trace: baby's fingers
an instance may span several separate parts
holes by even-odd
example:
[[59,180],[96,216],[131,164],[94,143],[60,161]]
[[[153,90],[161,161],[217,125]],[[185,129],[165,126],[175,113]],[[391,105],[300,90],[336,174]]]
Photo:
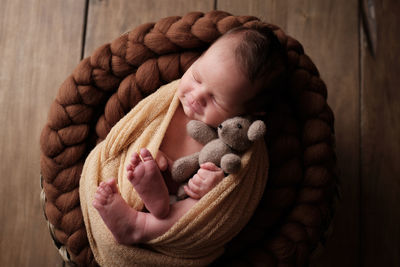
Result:
[[198,175],[195,175],[193,178],[189,179],[188,184],[189,188],[190,188],[196,192],[200,192],[200,188],[201,184],[200,177],[199,179]]
[[200,199],[201,197],[200,195],[194,192],[192,191],[194,190],[190,190],[192,189],[188,187],[190,186],[184,186],[184,190],[186,194],[190,197],[194,199]]
[[199,166],[203,169],[206,169],[212,171],[217,171],[221,170],[220,168],[213,163],[211,162],[207,162],[202,164]]
[[165,171],[167,169],[168,165],[168,160],[166,156],[163,152],[159,151],[158,152],[158,153],[156,157],[156,159],[155,159],[159,169],[162,171]]

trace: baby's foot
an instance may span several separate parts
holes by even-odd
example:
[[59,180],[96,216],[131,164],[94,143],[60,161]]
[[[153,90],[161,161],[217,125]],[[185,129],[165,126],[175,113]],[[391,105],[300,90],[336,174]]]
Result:
[[129,206],[123,199],[119,193],[114,178],[106,182],[101,182],[96,191],[94,198],[93,205],[98,211],[103,220],[114,236],[118,243],[127,245],[141,242],[144,235],[144,221],[138,216],[138,212]]
[[151,154],[146,148],[142,148],[140,152],[143,162],[135,151],[133,154],[130,163],[127,167],[127,177],[134,187],[143,201],[147,209],[157,218],[165,218],[169,213],[169,197],[168,190],[165,184],[164,179],[160,171],[156,162],[153,158]]

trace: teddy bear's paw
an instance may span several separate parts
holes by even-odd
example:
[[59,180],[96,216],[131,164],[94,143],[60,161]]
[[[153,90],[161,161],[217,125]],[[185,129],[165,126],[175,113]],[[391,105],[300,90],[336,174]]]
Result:
[[177,182],[182,182],[186,180],[192,176],[198,169],[199,168],[198,157],[199,153],[195,153],[195,154],[190,155],[179,159],[175,161],[171,168],[171,175],[173,180]]
[[240,170],[241,164],[241,160],[239,156],[235,154],[225,154],[221,159],[221,166],[222,170],[226,173],[236,173]]

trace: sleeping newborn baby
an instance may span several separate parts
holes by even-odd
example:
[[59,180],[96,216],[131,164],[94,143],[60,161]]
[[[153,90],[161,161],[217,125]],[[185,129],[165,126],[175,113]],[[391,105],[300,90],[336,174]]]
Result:
[[216,128],[220,123],[229,118],[245,114],[249,115],[264,116],[266,112],[266,104],[270,101],[271,92],[285,71],[285,53],[278,40],[270,30],[240,27],[232,30],[222,36],[200,57],[193,64],[185,73],[179,83],[177,91],[180,103],[173,116],[162,141],[159,152],[155,160],[146,148],[142,148],[139,154],[134,152],[127,167],[127,177],[144,203],[147,211],[138,211],[129,206],[119,193],[115,178],[100,183],[95,194],[93,205],[119,244],[128,245],[147,242],[163,234],[205,195],[217,185],[224,177],[224,172],[214,164],[210,162],[203,163],[197,172],[189,181],[184,192],[190,197],[170,205],[169,194],[174,192],[175,185],[161,174],[168,170],[176,159],[200,151],[203,145],[191,138],[186,131],[186,124],[194,119]]

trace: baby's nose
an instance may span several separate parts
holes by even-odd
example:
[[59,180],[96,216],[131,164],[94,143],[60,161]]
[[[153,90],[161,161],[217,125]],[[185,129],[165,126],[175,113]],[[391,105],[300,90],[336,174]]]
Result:
[[195,92],[193,95],[193,100],[202,106],[205,106],[206,105],[206,101],[204,96],[203,93],[198,91],[199,92]]
[[196,100],[201,106],[205,107],[206,106],[206,102],[205,99],[201,98],[200,98]]

